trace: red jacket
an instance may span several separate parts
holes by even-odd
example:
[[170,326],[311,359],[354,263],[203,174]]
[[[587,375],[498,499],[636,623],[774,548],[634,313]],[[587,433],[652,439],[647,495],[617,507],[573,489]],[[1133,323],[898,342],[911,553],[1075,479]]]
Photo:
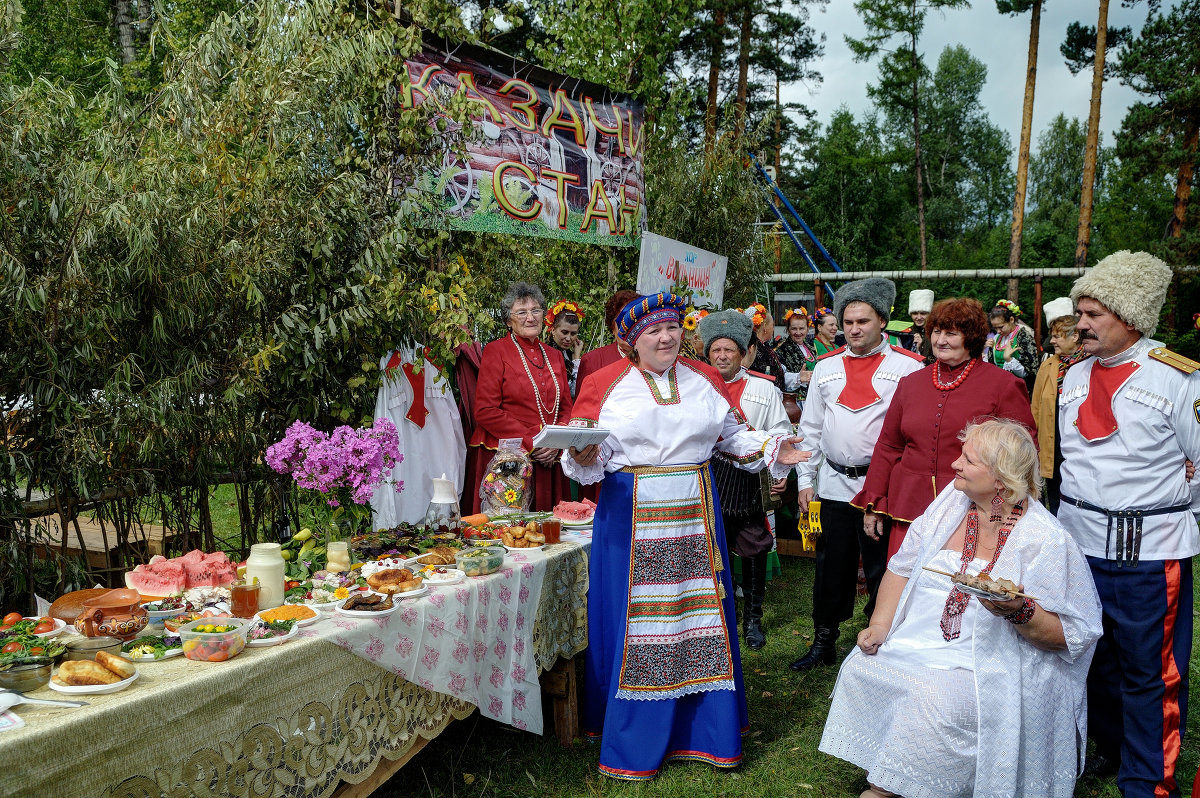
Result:
[[961,384],[951,391],[937,390],[933,384],[934,364],[902,378],[894,395],[873,453],[863,490],[850,502],[856,507],[889,516],[898,521],[911,522],[921,515],[941,490],[954,479],[953,463],[961,455],[961,444],[957,436],[968,423],[990,417],[1008,418],[1025,425],[1036,438],[1036,428],[1024,382],[1001,368],[979,361]]
[[[546,423],[565,425],[571,416],[572,402],[564,359],[560,351],[545,345],[549,369],[542,361],[542,351],[537,342],[531,343],[522,338],[516,337],[529,364],[529,375],[514,344],[514,337],[510,335],[488,344],[483,351],[475,397],[475,426],[470,445],[495,449],[502,438],[522,438],[524,448],[531,450],[531,438],[539,432],[542,426],[530,377],[536,382]],[[558,412],[554,415],[555,379],[558,383],[559,403]]]

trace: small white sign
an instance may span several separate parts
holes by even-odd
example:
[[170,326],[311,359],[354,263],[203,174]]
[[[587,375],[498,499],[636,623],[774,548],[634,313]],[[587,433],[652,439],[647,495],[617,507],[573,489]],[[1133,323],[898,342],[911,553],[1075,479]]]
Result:
[[638,276],[636,288],[640,295],[651,294],[672,289],[687,284],[683,294],[691,293],[693,305],[721,309],[728,261],[726,257],[655,234],[647,232],[642,234]]

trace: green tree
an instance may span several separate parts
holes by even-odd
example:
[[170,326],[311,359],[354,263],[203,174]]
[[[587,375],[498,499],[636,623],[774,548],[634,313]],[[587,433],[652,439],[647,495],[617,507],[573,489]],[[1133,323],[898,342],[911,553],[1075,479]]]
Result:
[[947,10],[969,6],[968,0],[857,0],[854,7],[862,17],[868,33],[861,39],[845,37],[856,61],[866,61],[878,57],[880,61],[880,82],[868,89],[869,93],[887,106],[904,109],[911,117],[915,191],[922,270],[928,266],[921,140],[921,112],[920,83],[926,71],[918,48],[926,17],[930,10]]
[[[1166,226],[1167,236],[1180,244],[1184,236],[1200,137],[1200,28],[1200,0],[1183,0],[1165,15],[1152,13],[1140,33],[1122,52],[1114,70],[1123,82],[1147,98],[1130,106],[1117,138],[1117,152],[1142,176],[1174,171],[1174,194],[1171,214]],[[1178,253],[1187,257],[1195,253],[1195,248]]]
[[925,187],[929,195],[927,209],[929,225],[934,238],[943,241],[955,240],[977,227],[989,230],[999,224],[1007,210],[1013,175],[1008,163],[1012,147],[1007,133],[990,122],[980,100],[987,75],[987,67],[959,44],[944,48],[931,81],[922,89],[925,99]]

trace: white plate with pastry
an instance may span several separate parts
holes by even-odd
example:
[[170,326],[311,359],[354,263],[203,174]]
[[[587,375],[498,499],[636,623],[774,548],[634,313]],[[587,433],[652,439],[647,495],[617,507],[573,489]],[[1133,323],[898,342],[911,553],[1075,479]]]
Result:
[[125,689],[137,680],[139,674],[135,672],[133,676],[115,683],[104,685],[85,685],[75,686],[58,684],[52,680],[48,683],[49,688],[60,693],[76,695],[99,694],[106,694],[118,692]]
[[68,694],[101,694],[117,692],[126,688],[139,677],[137,668],[127,659],[100,650],[94,660],[69,660],[62,663],[49,683],[49,687],[56,691]]

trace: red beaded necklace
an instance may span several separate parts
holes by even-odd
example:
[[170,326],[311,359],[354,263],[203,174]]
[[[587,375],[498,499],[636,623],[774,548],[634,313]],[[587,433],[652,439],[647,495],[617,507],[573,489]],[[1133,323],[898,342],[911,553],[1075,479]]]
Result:
[[934,387],[938,390],[946,392],[953,390],[959,386],[966,378],[976,363],[976,359],[971,358],[959,376],[949,383],[943,383],[940,378],[941,365],[940,361],[935,361],[935,367],[931,374]]

